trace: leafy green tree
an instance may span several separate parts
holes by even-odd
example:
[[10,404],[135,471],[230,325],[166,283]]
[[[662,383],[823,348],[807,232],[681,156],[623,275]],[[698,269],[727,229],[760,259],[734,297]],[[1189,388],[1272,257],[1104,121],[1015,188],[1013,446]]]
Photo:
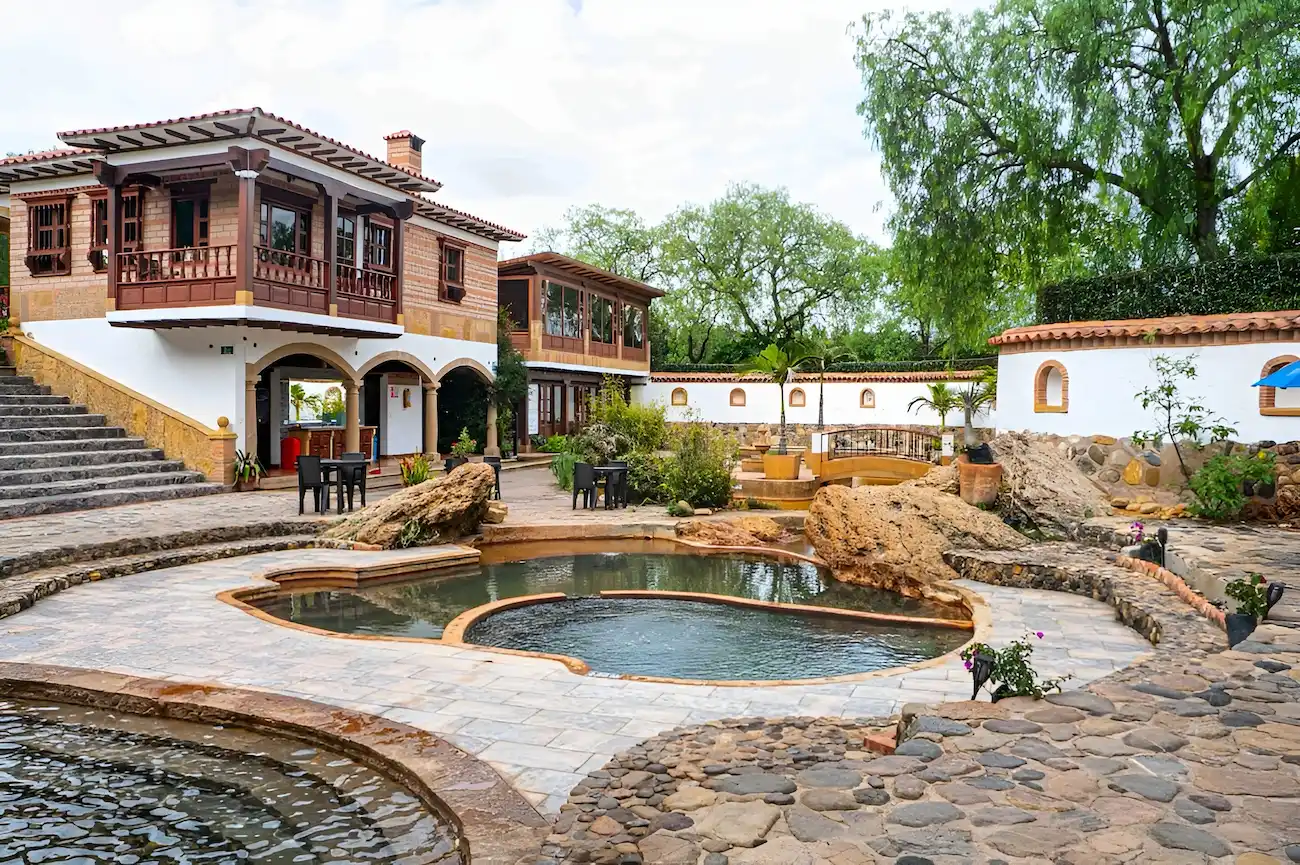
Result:
[[538,234],[534,246],[539,250],[558,252],[625,277],[652,284],[663,276],[661,256],[661,228],[647,224],[638,214],[630,210],[593,205],[567,209],[561,226],[543,228]]
[[818,323],[832,319],[837,309],[854,306],[872,295],[883,277],[883,263],[876,247],[853,234],[845,225],[822,214],[809,205],[793,202],[785,189],[766,189],[752,185],[733,185],[721,199],[704,206],[685,206],[669,217],[664,227],[664,254],[676,282],[688,295],[707,335],[722,322],[759,345],[789,345]]
[[974,214],[986,235],[981,248],[1009,255],[1030,227],[1031,271],[1056,254],[1071,258],[1066,227],[1082,222],[1125,255],[1138,254],[1145,264],[1192,256],[1205,261],[1225,254],[1223,216],[1239,217],[1237,201],[1277,165],[1300,151],[1300,0],[1001,0],[991,12],[867,15],[858,33],[857,57],[867,94],[858,108],[878,145],[903,225],[922,226],[946,210]]
[[800,344],[799,351],[801,355],[797,364],[799,369],[818,373],[818,418],[817,425],[819,429],[824,428],[824,386],[826,373],[832,365],[841,361],[851,359],[853,355],[849,350],[821,337],[815,337]]
[[805,358],[791,354],[771,343],[757,355],[741,366],[740,372],[758,372],[770,381],[778,385],[780,406],[780,446],[784,447],[786,432],[786,421],[784,388]]

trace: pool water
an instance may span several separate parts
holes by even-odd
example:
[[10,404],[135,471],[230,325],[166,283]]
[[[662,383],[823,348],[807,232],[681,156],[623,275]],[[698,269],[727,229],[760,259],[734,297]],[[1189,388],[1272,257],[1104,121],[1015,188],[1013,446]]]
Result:
[[[681,546],[652,543],[623,544],[603,543],[616,551],[595,552],[591,542],[522,545],[510,550],[485,549],[482,565],[438,571],[397,582],[346,590],[294,591],[258,601],[256,606],[279,618],[335,632],[393,636],[437,638],[455,617],[472,608],[503,599],[553,592],[581,598],[612,590],[688,591],[775,602],[938,618],[965,618],[949,607],[887,591],[855,586],[836,580],[823,568],[798,559],[780,560],[758,555],[715,555],[683,554]],[[569,554],[558,554],[567,545]]]
[[872,623],[852,618],[778,611],[680,599],[615,599],[581,598],[514,608],[492,614],[469,627],[465,641],[479,645],[566,655],[584,660],[595,672],[693,680],[789,680],[842,675],[884,669],[926,660],[959,648],[969,637],[967,630]]
[[409,792],[373,770],[339,755],[295,741],[248,731],[31,701],[0,700],[0,862],[145,863],[349,863],[356,862],[458,865],[463,862],[454,830]]

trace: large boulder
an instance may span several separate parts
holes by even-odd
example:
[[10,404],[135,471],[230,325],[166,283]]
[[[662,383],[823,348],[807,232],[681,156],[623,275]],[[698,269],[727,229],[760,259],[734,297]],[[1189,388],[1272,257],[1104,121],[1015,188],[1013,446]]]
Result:
[[448,474],[405,489],[341,521],[323,533],[321,537],[373,544],[388,549],[443,543],[475,533],[488,512],[489,498],[495,484],[495,474],[492,466],[482,463],[465,463]]
[[1003,467],[1002,491],[997,502],[998,511],[1010,522],[1026,531],[1039,533],[1048,538],[1064,538],[1072,536],[1084,520],[1110,514],[1109,498],[1072,460],[1052,445],[1021,432],[999,434],[990,442],[995,458]]
[[934,466],[924,475],[916,479],[902,482],[904,486],[916,486],[932,488],[938,491],[955,495],[959,495],[959,477],[956,463],[945,466]]
[[804,531],[819,555],[833,570],[838,578],[857,584],[886,588],[911,595],[934,594],[925,587],[958,577],[942,558],[944,551],[959,548],[1014,549],[1028,545],[1029,540],[1002,522],[996,515],[966,504],[959,497],[925,486],[903,484],[895,486],[868,486],[855,488],[833,485],[820,488],[811,504]]
[[773,519],[761,516],[743,516],[735,519],[695,519],[680,521],[675,528],[676,534],[683,539],[716,546],[762,546],[780,541],[784,533],[782,527]]

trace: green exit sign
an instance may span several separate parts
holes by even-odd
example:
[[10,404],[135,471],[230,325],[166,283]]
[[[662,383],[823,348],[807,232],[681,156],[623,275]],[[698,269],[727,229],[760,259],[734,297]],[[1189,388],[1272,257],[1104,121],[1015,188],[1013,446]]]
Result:
[[234,355],[234,346],[220,346],[220,355]]

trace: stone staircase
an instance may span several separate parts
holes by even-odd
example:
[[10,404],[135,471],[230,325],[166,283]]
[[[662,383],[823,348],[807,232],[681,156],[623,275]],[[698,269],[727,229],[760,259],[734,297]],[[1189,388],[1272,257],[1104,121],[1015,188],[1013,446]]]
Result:
[[207,482],[202,474],[186,470],[180,461],[164,459],[163,451],[147,447],[143,439],[126,437],[124,429],[106,426],[104,416],[89,414],[85,406],[71,405],[68,397],[53,395],[29,377],[17,376],[14,367],[0,365],[0,519],[202,495],[222,491],[222,485]]

